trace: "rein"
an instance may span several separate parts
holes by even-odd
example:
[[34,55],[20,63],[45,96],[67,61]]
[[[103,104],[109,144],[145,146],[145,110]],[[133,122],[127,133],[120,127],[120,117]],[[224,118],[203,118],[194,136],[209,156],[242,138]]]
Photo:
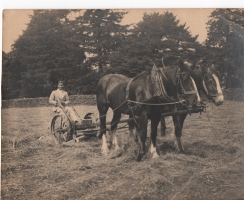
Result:
[[58,105],[58,107],[60,107],[64,113],[65,115],[69,120],[73,127],[74,125],[75,127],[75,123],[71,118],[67,109],[63,106],[62,105],[58,97],[54,94],[55,100],[57,99]]
[[168,105],[172,105],[180,103],[184,103],[185,101],[186,100],[176,101],[178,102],[166,103],[161,103],[155,104],[157,103],[151,103],[139,102],[130,100],[126,100],[125,102],[129,102],[137,104],[146,105],[157,106]]

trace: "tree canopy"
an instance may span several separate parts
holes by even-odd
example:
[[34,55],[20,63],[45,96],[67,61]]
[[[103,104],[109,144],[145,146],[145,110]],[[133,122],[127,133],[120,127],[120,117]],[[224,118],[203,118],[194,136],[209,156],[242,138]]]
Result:
[[19,92],[18,97],[30,97],[45,96],[49,94],[55,83],[55,86],[59,78],[67,82],[71,76],[77,74],[77,70],[82,71],[77,69],[77,65],[81,64],[85,58],[84,52],[77,42],[73,41],[69,30],[70,30],[69,20],[67,18],[68,10],[35,10],[33,15],[27,28],[19,38],[13,45],[12,50],[12,60],[9,64],[9,70],[16,74],[16,79],[18,84],[17,88]]
[[[94,9],[90,10],[35,10],[33,14],[27,28],[13,45],[11,52],[7,54],[3,53],[3,72],[2,95],[3,99],[29,97],[49,96],[51,91],[56,88],[58,80],[62,79],[65,83],[67,91],[71,94],[90,94],[95,92],[96,86],[100,78],[106,74],[111,73],[118,73],[123,74],[129,77],[133,77],[145,70],[151,68],[154,62],[157,66],[162,66],[162,56],[164,59],[164,64],[169,67],[177,65],[180,58],[186,61],[193,62],[202,57],[207,55],[206,48],[197,42],[198,35],[192,36],[186,24],[181,23],[172,13],[168,12],[161,14],[155,12],[151,14],[144,13],[142,20],[132,27],[125,25],[120,25],[123,18],[127,13],[112,9]],[[222,34],[219,28],[214,27],[215,20],[209,22],[209,27],[208,39],[206,43],[211,52],[215,52],[217,45],[218,49],[225,48],[220,45],[225,45]],[[242,46],[238,51],[242,52]],[[220,33],[222,36],[215,36]],[[229,41],[234,40],[233,36]],[[212,56],[212,61],[216,62]],[[240,21],[236,20],[235,23]]]
[[[209,20],[207,24],[208,26],[208,36],[206,41],[206,45],[208,50],[208,59],[217,66],[219,71],[222,75],[226,77],[226,87],[237,87],[242,83],[241,79],[244,79],[244,20],[243,16],[244,10],[242,9],[217,9],[212,12]],[[240,83],[236,85],[231,82],[234,82],[230,79],[240,79]]]
[[196,41],[198,36],[192,36],[188,30],[185,24],[181,25],[180,23],[172,13],[166,12],[163,14],[156,13],[148,14],[144,13],[143,20],[136,24],[135,26],[126,37],[119,49],[119,51],[114,54],[111,64],[112,71],[124,74],[132,77],[139,73],[147,68],[152,67],[153,63],[156,63],[156,65],[162,66],[162,56],[164,59],[164,64],[168,66],[173,66],[178,64],[179,57],[180,58],[187,61],[193,61],[199,57],[202,48],[200,44]]
[[127,27],[120,24],[121,21],[126,12],[119,12],[112,10],[104,9],[106,10],[96,9],[91,9],[86,11],[83,15],[79,17],[74,21],[74,25],[75,29],[78,33],[77,37],[81,43],[84,50],[87,54],[89,58],[85,63],[87,66],[91,66],[98,69],[101,73],[105,68],[110,65],[110,55],[117,51],[117,49],[121,44],[123,38],[127,31]]
[[[11,61],[5,65],[6,74],[16,80],[11,82],[4,80],[3,85],[3,98],[29,97],[48,96],[52,90],[56,87],[58,80],[64,80],[66,88],[71,94],[92,93],[101,75],[96,72],[96,66],[102,71],[109,62],[108,58],[120,43],[122,34],[126,31],[126,27],[119,24],[122,18],[125,13],[112,10],[86,10],[82,16],[72,19],[68,16],[82,11],[78,10],[35,10],[28,25],[28,27],[13,45],[11,55]],[[8,95],[7,88],[16,88],[15,95]]]

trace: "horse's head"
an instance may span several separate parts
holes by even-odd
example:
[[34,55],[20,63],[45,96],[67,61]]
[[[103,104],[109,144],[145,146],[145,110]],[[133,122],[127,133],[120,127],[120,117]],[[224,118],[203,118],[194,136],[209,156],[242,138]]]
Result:
[[[164,102],[175,102],[181,100],[185,101],[187,107],[196,107],[199,103],[200,105],[200,97],[193,78],[190,75],[190,71],[187,69],[182,61],[180,61],[179,66],[175,67],[163,67],[157,68],[154,64],[154,66],[151,73],[152,80],[156,89],[156,93],[159,99],[164,100]],[[172,98],[168,101],[168,97]],[[159,80],[161,79],[162,81]]]
[[189,107],[193,107],[193,108],[201,104],[201,101],[196,84],[190,73],[189,69],[185,66],[182,60],[180,60],[178,69],[177,70],[176,76],[178,79],[178,89],[180,97],[186,100],[188,108]]
[[199,62],[193,65],[192,68],[197,80],[197,85],[199,89],[200,90],[206,95],[208,99],[214,102],[217,106],[222,104],[224,100],[224,98],[222,90],[220,86],[220,83],[217,75],[217,71],[215,70],[214,65],[209,66],[211,67],[204,68],[201,63],[201,61],[199,61]]

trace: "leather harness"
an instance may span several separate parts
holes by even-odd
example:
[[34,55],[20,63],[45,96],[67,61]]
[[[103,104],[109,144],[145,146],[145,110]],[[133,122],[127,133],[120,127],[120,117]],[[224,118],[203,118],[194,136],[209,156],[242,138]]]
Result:
[[[157,89],[154,95],[154,97],[159,97],[159,96],[166,100],[168,102],[176,102],[176,100],[168,95],[163,83],[162,78],[159,73],[167,80],[168,80],[166,76],[163,71],[164,70],[161,70],[154,65],[152,70],[156,72],[155,78],[154,76],[151,76],[152,82],[156,84]],[[129,92],[130,86],[133,81],[133,80],[137,77],[133,78],[128,82],[126,89],[126,100],[130,100],[129,97]]]
[[134,79],[133,77],[128,83],[126,89],[126,100],[129,100],[129,89],[131,84]]

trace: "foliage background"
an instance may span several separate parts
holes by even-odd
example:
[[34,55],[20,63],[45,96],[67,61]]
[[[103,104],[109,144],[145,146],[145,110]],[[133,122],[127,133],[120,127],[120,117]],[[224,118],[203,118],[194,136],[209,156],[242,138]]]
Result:
[[[164,60],[164,64],[170,67],[176,65],[180,58],[189,63],[194,63],[202,58],[205,68],[214,64],[219,72],[222,83],[224,88],[242,87],[244,74],[244,30],[243,9],[217,9],[212,12],[207,23],[208,36],[205,42],[201,44],[197,41],[198,36],[192,35],[186,25],[181,23],[172,12],[145,14],[142,20],[134,26],[122,25],[121,21],[127,13],[111,9],[95,9],[86,11],[78,10],[35,10],[33,14],[27,28],[12,46],[12,51],[8,53],[3,52],[2,81],[2,99],[45,97],[49,96],[51,91],[55,89],[59,79],[65,81],[66,89],[71,95],[84,94],[94,94],[99,79],[107,73],[118,73],[133,77],[152,66],[152,62],[162,66],[162,56]],[[69,16],[79,13],[74,19]]]

